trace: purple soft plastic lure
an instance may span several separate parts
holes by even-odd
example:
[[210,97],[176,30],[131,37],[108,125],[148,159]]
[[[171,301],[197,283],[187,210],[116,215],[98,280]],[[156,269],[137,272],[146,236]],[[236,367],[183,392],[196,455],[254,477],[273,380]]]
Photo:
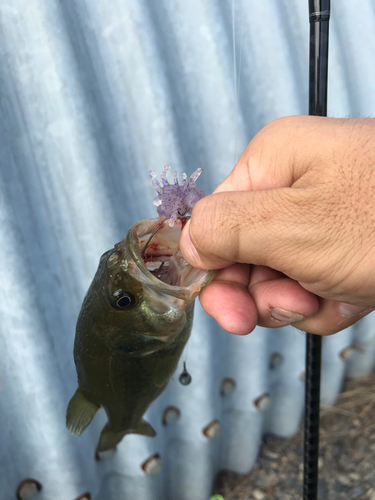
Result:
[[157,179],[157,175],[154,171],[150,171],[149,174],[153,185],[158,194],[155,198],[153,203],[157,207],[157,211],[160,216],[165,216],[169,219],[168,224],[173,227],[175,220],[180,217],[184,217],[187,213],[191,213],[192,209],[198,200],[205,196],[204,192],[196,187],[196,181],[202,172],[200,167],[192,174],[188,181],[186,173],[182,173],[182,185],[178,184],[178,175],[176,171],[173,173],[174,185],[168,183],[167,176],[168,172],[171,167],[168,165],[163,168],[162,173],[160,177],[162,186]]

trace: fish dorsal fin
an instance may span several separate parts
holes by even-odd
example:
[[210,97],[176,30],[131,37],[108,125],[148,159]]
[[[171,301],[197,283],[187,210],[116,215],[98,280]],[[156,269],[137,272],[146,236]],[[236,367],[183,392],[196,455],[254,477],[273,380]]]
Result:
[[156,436],[156,432],[153,428],[146,420],[142,419],[141,423],[138,426],[133,432],[136,434],[152,437]]
[[175,355],[161,358],[157,360],[153,376],[153,381],[157,387],[161,387],[167,383],[168,383],[176,369],[178,364],[179,356]]
[[66,420],[66,425],[69,431],[74,435],[79,436],[91,422],[99,408],[99,407],[88,400],[84,395],[79,387],[70,401],[67,409]]

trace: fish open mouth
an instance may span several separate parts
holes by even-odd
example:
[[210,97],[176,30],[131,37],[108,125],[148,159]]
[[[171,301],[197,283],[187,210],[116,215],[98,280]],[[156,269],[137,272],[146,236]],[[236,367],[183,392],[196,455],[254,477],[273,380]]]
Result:
[[179,250],[179,241],[182,230],[189,218],[184,217],[177,219],[172,228],[162,217],[159,225],[148,235],[142,236],[139,240],[139,246],[142,251],[141,255],[144,263],[148,271],[159,280],[172,286],[187,286],[191,283],[186,282],[186,276],[187,272],[193,269],[183,258]]
[[148,271],[159,280],[173,286],[180,286],[179,278],[175,263],[176,257],[179,257],[180,264],[191,267],[186,261],[182,262],[183,258],[179,251],[179,241],[182,230],[187,221],[186,217],[176,220],[172,228],[164,221],[153,231],[146,241],[140,239],[140,243],[143,246],[141,255]]
[[165,216],[154,219],[141,221],[131,228],[131,235],[133,250],[137,258],[135,259],[138,266],[151,281],[169,289],[169,293],[173,293],[172,287],[179,290],[189,288],[186,292],[194,294],[214,278],[215,272],[197,269],[186,262],[179,250],[179,241],[181,234],[183,228],[190,217],[182,217],[177,219],[171,228]]

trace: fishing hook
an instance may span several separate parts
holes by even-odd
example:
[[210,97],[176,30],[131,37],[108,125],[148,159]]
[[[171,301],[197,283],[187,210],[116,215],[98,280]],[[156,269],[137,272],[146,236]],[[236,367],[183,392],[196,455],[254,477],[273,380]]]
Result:
[[148,240],[145,246],[144,247],[141,255],[142,259],[144,259],[146,250],[151,240],[163,225],[165,221],[163,219],[163,221],[151,235]]

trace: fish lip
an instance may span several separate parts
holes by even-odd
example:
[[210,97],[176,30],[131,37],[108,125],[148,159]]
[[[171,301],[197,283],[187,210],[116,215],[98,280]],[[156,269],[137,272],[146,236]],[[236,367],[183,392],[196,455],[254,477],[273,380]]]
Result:
[[[210,282],[216,275],[218,271],[212,270],[197,270],[197,274],[199,278],[187,286],[178,286],[170,285],[160,280],[149,271],[142,257],[143,246],[141,249],[139,242],[140,237],[144,236],[151,233],[157,229],[162,223],[167,221],[165,215],[157,218],[142,220],[131,226],[125,239],[121,244],[124,244],[127,252],[136,265],[141,274],[136,273],[143,283],[155,289],[159,292],[164,293],[177,298],[191,301],[199,294],[200,290]],[[177,219],[174,224],[182,224],[181,219]],[[191,217],[183,217],[187,220]],[[194,269],[189,263],[187,265]]]

